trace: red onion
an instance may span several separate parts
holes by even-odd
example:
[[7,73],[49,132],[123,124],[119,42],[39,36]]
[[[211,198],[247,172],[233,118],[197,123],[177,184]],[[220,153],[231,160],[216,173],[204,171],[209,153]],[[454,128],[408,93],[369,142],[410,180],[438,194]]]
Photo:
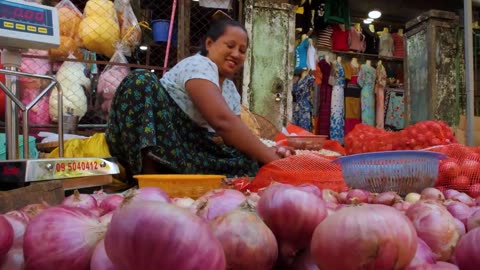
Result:
[[408,267],[411,267],[426,264],[434,264],[436,261],[433,254],[431,249],[430,248],[421,238],[417,238],[417,247],[416,252],[414,257],[409,264]]
[[4,215],[7,215],[16,218],[25,222],[25,223],[29,223],[31,219],[27,214],[22,211],[19,211],[16,210],[8,212]]
[[24,270],[24,257],[22,248],[12,248],[6,255],[3,260],[3,262],[0,258],[0,270]]
[[106,226],[102,225],[97,217],[85,209],[65,206],[59,206],[57,207],[51,207],[45,210],[32,220],[25,231],[23,248],[25,259],[25,267],[29,270],[39,270],[50,269],[54,266],[55,270],[78,270],[88,269],[90,263],[90,259],[96,245],[103,237],[106,230]]
[[186,209],[192,209],[194,205],[195,201],[194,199],[187,197],[183,197],[185,198],[173,198],[171,203],[179,207]]
[[14,230],[11,225],[5,217],[0,215],[0,259],[2,259],[5,254],[9,251],[13,244],[14,238]]
[[103,211],[103,214],[113,211],[119,207],[122,203],[124,199],[123,195],[113,194],[112,195],[108,195],[107,197],[103,199],[99,206]]
[[455,196],[459,194],[460,194],[460,192],[454,189],[447,189],[444,193],[444,195],[446,199],[450,199]]
[[96,209],[98,207],[97,202],[91,195],[87,194],[82,194],[77,190],[75,190],[73,194],[65,198],[61,205],[63,205],[71,207],[76,207],[85,209],[90,210]]
[[349,207],[339,210],[336,214],[329,216],[316,228],[312,238],[311,253],[319,268],[323,270],[336,269],[374,269],[379,270],[386,269],[404,269],[414,257],[417,245],[417,238],[415,230],[410,221],[401,213],[385,205],[371,205],[365,204],[355,207]]
[[408,193],[405,198],[405,201],[413,204],[414,203],[415,203],[421,199],[421,195],[417,193],[413,192],[409,193]]
[[439,190],[435,188],[431,187],[426,187],[421,193],[421,199],[424,200],[433,200],[444,201],[445,199],[445,197],[443,193]]
[[14,213],[19,211],[13,211],[5,214],[4,216],[13,228],[14,236],[12,249],[15,248],[19,248],[21,249],[23,245],[23,237],[29,221],[25,218]]
[[434,270],[460,270],[458,266],[447,262],[439,261],[433,266],[435,266]]
[[406,214],[413,223],[419,237],[427,243],[427,244],[432,250],[437,260],[447,261],[451,256],[460,236],[460,234],[455,223],[454,217],[447,211],[445,207],[438,202],[433,200],[423,200],[414,204],[407,210]]
[[98,217],[100,217],[104,214],[104,210],[102,208],[98,207],[91,209],[88,210],[92,213],[92,214]]
[[405,201],[400,201],[396,203],[393,205],[393,209],[394,208],[402,212],[406,212],[412,204],[412,203]]
[[196,200],[193,208],[197,209],[197,215],[208,221],[212,220],[216,217],[224,214],[236,208],[245,202],[246,198],[244,194],[238,190],[230,189],[217,189],[208,192]]
[[393,191],[388,191],[390,192],[385,192],[381,193],[374,197],[372,203],[375,204],[381,204],[391,206],[398,202],[402,201],[401,197],[395,192]]
[[373,193],[367,192],[368,198],[367,203],[372,204],[374,199],[380,194],[376,193]]
[[252,192],[251,193],[247,195],[247,203],[252,207],[256,209],[258,202],[260,199],[260,197],[258,193]]
[[476,205],[479,206],[480,206],[480,196],[476,198],[475,201]]
[[337,198],[339,203],[344,204],[348,203],[348,198],[347,200],[348,192],[344,191],[339,193]]
[[41,202],[43,203],[31,204],[26,206],[21,209],[22,213],[23,212],[31,218],[35,217],[37,215],[41,212],[49,207],[51,207],[45,202]]
[[152,187],[144,187],[146,188],[132,189],[131,189],[126,193],[122,204],[127,204],[136,201],[149,201],[166,202],[170,203],[171,201],[167,194],[162,190],[158,188]]
[[459,270],[459,269],[456,265],[441,261],[439,261],[434,264],[426,264],[410,267],[409,267],[404,270]]
[[282,187],[284,188],[267,189],[263,194],[257,206],[257,211],[267,225],[272,231],[278,240],[281,256],[288,260],[297,254],[296,252],[309,246],[313,232],[318,224],[324,220],[327,215],[325,204],[320,198],[313,194],[298,189],[293,187]]
[[116,270],[116,268],[108,257],[106,253],[104,244],[104,240],[102,239],[97,245],[94,250],[90,263],[90,270]]
[[464,223],[458,219],[456,218],[454,218],[455,222],[455,224],[459,232],[461,238],[466,232],[466,227]]
[[298,189],[312,193],[322,198],[322,190],[316,186],[312,184],[302,184],[296,187],[298,188]]
[[475,206],[476,204],[476,202],[467,194],[462,192],[456,195],[451,198],[452,200],[461,202],[465,204],[470,207]]
[[453,201],[446,206],[447,210],[452,214],[452,216],[458,219],[465,224],[466,224],[467,220],[473,213],[471,208],[466,205],[462,203],[457,201]]
[[97,191],[94,191],[92,195],[90,196],[94,197],[97,202],[97,204],[99,204],[109,195],[102,190],[104,189],[101,189]]
[[100,219],[100,223],[104,224],[102,225],[108,226],[110,223],[113,216],[113,212],[114,211],[110,212],[104,215],[99,218]]
[[277,259],[278,253],[278,249],[277,242],[273,233],[265,224],[256,213],[242,209],[236,209],[220,216],[210,222],[210,227],[216,237],[222,245],[225,255],[228,268],[233,270],[238,269],[244,269],[259,270],[272,269]]
[[222,270],[226,269],[225,256],[221,244],[215,237],[206,223],[200,218],[187,210],[178,207],[171,204],[153,201],[140,201],[124,205],[115,212],[105,237],[105,247],[107,254],[117,269],[134,269],[151,270],[164,269],[187,270],[201,269]]
[[480,227],[480,210],[475,210],[472,215],[467,219],[466,227],[467,231],[471,231],[473,229],[477,227]]
[[338,210],[339,205],[335,203],[329,202],[327,203],[325,203],[325,207],[327,207],[327,211],[334,211],[334,212]]
[[323,191],[322,189],[322,193],[320,198],[322,198],[324,202],[329,203],[337,204],[339,203],[337,198],[338,196],[338,194],[332,190],[328,189],[324,189]]
[[459,268],[463,270],[478,270],[480,265],[480,228],[474,228],[461,238],[455,250],[455,261]]
[[309,249],[305,250],[301,254],[296,257],[292,266],[290,269],[295,270],[320,270],[316,264],[311,254]]
[[366,191],[358,189],[353,189],[347,192],[347,203],[356,204],[363,203],[367,203],[369,198],[370,193]]

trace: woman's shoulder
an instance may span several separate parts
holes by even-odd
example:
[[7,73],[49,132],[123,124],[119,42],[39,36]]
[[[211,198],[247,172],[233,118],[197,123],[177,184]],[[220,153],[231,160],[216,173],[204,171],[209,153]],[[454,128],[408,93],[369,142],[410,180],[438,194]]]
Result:
[[185,58],[178,63],[177,65],[190,65],[195,64],[210,65],[214,65],[216,64],[212,61],[209,58],[198,53],[198,54],[193,55]]

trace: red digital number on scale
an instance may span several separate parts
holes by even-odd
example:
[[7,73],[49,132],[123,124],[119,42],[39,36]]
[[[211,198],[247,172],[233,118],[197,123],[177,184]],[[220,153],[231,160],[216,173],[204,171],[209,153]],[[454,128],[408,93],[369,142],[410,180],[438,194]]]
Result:
[[94,170],[98,170],[98,163],[94,161],[79,161],[75,162],[71,161],[73,162],[61,163],[57,163],[56,166],[56,172],[60,172],[69,171],[67,172],[76,171],[83,171]]
[[0,17],[4,18],[8,18],[18,20],[23,20],[32,23],[43,24],[41,25],[45,24],[45,13],[42,11],[34,11],[29,9],[17,8],[12,7],[8,5],[0,5]]

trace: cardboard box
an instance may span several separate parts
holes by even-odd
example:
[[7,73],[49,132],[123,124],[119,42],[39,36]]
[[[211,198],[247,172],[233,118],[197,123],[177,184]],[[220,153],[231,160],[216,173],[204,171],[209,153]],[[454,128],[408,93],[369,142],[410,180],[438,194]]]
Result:
[[20,209],[27,205],[36,203],[40,203],[43,201],[51,205],[57,205],[61,203],[65,198],[63,186],[61,181],[57,180],[55,181],[44,181],[36,183],[33,183],[28,186],[6,191],[0,191],[0,214],[6,213],[6,212]]

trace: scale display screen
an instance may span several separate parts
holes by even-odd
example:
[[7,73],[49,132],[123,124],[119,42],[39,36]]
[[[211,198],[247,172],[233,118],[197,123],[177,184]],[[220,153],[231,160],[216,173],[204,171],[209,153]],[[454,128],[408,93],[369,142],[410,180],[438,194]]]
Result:
[[30,23],[45,26],[47,26],[45,19],[49,16],[44,14],[49,11],[30,7],[28,8],[22,7],[13,3],[5,2],[0,3],[0,17],[6,19],[17,21]]
[[[51,34],[53,25],[51,20],[52,16],[50,10],[42,9],[35,7],[31,6],[27,6],[12,2],[8,2],[0,2],[0,20],[1,24],[0,27],[5,28],[10,28],[19,31],[36,32],[40,34]],[[39,31],[39,29],[43,29],[43,31]],[[29,28],[28,26],[34,26]]]
[[34,3],[15,0],[0,0],[0,46],[37,49],[58,47],[59,43],[58,14],[55,8]]

